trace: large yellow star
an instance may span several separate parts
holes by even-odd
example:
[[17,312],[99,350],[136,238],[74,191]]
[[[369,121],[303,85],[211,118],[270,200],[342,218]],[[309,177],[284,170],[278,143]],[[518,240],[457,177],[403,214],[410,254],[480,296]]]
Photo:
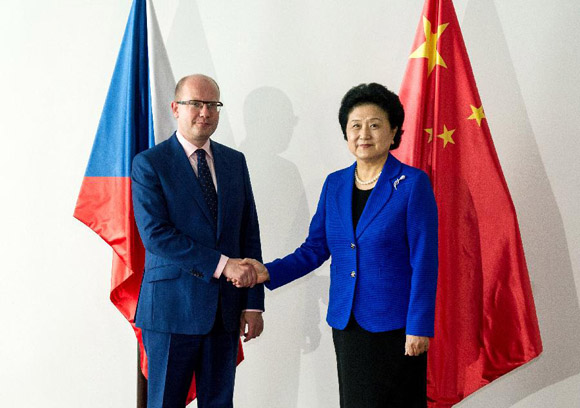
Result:
[[433,130],[432,128],[428,128],[423,130],[428,134],[429,134],[428,144],[429,143],[433,140]]
[[470,119],[475,119],[477,122],[479,127],[481,127],[481,123],[482,119],[486,118],[485,114],[483,110],[483,105],[478,108],[472,105],[470,105],[472,111],[472,115],[467,118]]
[[443,139],[444,143],[444,149],[448,143],[456,144],[452,138],[452,135],[455,131],[455,129],[449,130],[446,127],[446,125],[444,125],[444,132],[436,137]]
[[430,74],[436,65],[439,65],[447,69],[447,67],[437,49],[437,42],[449,23],[446,23],[438,26],[436,34],[431,32],[431,22],[425,17],[423,17],[423,21],[425,37],[425,42],[418,47],[410,56],[409,58],[428,58],[428,75]]

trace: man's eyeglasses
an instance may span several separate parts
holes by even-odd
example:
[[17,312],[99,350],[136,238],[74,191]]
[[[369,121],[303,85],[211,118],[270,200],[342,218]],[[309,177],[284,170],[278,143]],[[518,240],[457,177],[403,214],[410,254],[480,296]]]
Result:
[[186,101],[176,101],[177,104],[188,105],[192,108],[196,110],[200,110],[203,108],[204,104],[210,112],[219,112],[222,106],[223,108],[223,103],[218,101],[211,101],[191,100]]

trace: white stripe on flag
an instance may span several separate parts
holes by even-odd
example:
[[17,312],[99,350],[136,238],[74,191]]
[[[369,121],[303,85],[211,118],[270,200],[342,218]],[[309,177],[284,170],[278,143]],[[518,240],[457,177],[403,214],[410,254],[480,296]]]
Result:
[[175,130],[176,125],[171,110],[170,104],[174,97],[175,82],[165,45],[159,27],[153,4],[151,0],[147,0],[148,51],[149,63],[149,76],[151,95],[151,107],[153,118],[155,145],[169,138]]

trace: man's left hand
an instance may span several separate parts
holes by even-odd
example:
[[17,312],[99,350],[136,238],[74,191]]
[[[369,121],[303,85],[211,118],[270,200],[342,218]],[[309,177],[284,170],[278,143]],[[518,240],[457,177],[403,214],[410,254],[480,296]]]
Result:
[[244,342],[248,342],[250,339],[257,338],[261,334],[263,330],[264,324],[262,316],[262,312],[244,311],[241,316],[240,327],[240,336],[244,338]]

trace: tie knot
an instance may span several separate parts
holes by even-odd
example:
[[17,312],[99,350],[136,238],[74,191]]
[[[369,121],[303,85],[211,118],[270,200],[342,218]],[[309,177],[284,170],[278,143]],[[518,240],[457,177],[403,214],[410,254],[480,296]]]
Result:
[[197,149],[195,152],[199,160],[205,158],[206,153],[204,149]]

